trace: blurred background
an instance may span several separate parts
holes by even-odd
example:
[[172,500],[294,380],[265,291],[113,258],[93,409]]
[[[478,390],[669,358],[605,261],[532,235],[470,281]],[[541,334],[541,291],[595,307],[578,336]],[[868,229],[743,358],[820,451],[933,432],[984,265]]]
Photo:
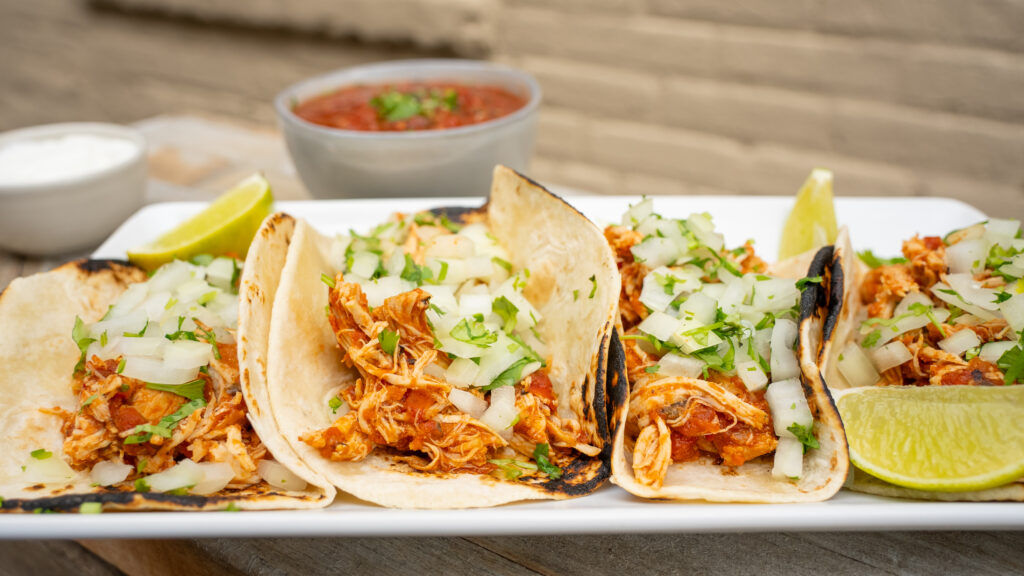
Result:
[[[525,69],[537,76],[545,92],[531,174],[541,181],[603,193],[642,194],[681,193],[793,194],[813,166],[834,169],[838,195],[939,195],[962,199],[993,215],[1024,217],[1024,2],[1017,0],[795,0],[784,2],[745,0],[358,0],[3,0],[0,5],[0,130],[51,122],[88,119],[128,123],[150,119],[150,128],[187,114],[204,122],[179,124],[179,137],[203,141],[203,129],[226,122],[244,128],[235,140],[212,136],[202,158],[186,158],[171,150],[154,167],[154,175],[183,188],[197,183],[219,189],[234,177],[221,159],[243,151],[257,164],[281,151],[244,135],[276,130],[271,98],[287,85],[314,74],[359,63],[401,58],[460,57],[489,59]],[[270,173],[289,167],[259,166]],[[160,136],[172,141],[174,129]]]

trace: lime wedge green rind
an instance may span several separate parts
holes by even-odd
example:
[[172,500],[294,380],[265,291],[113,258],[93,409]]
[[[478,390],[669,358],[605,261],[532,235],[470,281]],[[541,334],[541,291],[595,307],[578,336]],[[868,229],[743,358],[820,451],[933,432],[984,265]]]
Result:
[[834,242],[838,232],[833,196],[833,173],[827,169],[815,168],[810,174],[798,192],[793,206],[784,226],[780,242],[779,259],[782,260]]
[[927,491],[956,492],[988,489],[1010,483],[1024,476],[1024,386],[996,387],[949,386],[945,387],[876,387],[851,389],[836,394],[836,402],[847,432],[851,460],[856,467],[891,484]]
[[129,260],[145,270],[152,270],[175,259],[187,259],[198,254],[231,255],[244,259],[252,239],[262,222],[271,211],[273,199],[269,184],[261,175],[256,174],[247,178],[219,197],[204,210],[148,244],[127,252]]

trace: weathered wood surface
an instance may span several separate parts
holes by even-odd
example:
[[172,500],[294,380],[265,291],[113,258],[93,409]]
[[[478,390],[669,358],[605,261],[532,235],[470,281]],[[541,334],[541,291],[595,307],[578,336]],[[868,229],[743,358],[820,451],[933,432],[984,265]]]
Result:
[[263,576],[341,574],[416,575],[438,573],[532,575],[712,575],[733,574],[803,576],[954,574],[989,575],[1024,573],[1024,534],[1009,532],[933,532],[918,533],[896,532],[892,533],[810,533],[453,538],[379,538],[216,540],[169,540],[0,543],[0,576],[19,574],[63,574],[102,575],[123,574],[153,576],[236,574]]

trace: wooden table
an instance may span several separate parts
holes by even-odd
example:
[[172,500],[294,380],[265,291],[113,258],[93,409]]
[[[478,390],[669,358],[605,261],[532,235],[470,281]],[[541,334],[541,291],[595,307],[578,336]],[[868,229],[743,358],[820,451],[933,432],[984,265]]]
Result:
[[[0,575],[77,573],[86,575],[325,574],[350,573],[397,574],[425,574],[440,573],[628,575],[641,574],[781,574],[786,576],[860,574],[1024,574],[1024,532],[920,532],[689,534],[527,537],[274,539],[151,540],[133,541],[112,540],[0,542]],[[161,117],[139,123],[150,144],[149,201],[209,199],[248,174],[260,169],[271,180],[277,199],[309,198],[297,179],[277,133],[193,117]],[[0,252],[0,289],[14,278],[48,269],[78,255],[42,260],[28,259]]]

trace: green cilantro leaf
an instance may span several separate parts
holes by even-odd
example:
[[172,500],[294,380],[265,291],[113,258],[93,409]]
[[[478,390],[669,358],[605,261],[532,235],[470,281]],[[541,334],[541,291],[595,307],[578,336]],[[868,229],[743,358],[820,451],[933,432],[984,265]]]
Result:
[[147,329],[150,322],[148,318],[146,323],[142,329],[139,332],[135,333],[124,332],[123,335],[125,337],[130,337],[139,338],[143,337]]
[[810,449],[818,449],[820,446],[818,441],[813,432],[813,425],[809,426],[804,426],[798,423],[794,423],[786,429],[790,432],[804,445],[804,454]]
[[808,284],[821,284],[823,280],[822,276],[815,276],[813,277],[805,277],[797,280],[796,284],[796,288],[801,291],[805,290]]
[[321,273],[321,281],[331,289],[335,288],[336,284],[334,279],[325,273]]
[[204,397],[204,392],[206,381],[203,379],[196,379],[187,383],[178,385],[153,383],[146,382],[146,387],[153,390],[168,392],[182,396],[190,400],[193,400]]
[[1008,350],[1001,355],[997,362],[997,366],[1004,372],[1005,376],[1004,384],[1009,385],[1015,384],[1018,381],[1024,381],[1022,377],[1024,374],[1024,349],[1019,345]]
[[475,319],[464,318],[450,331],[450,335],[457,340],[484,348],[489,346],[498,340],[497,334],[488,330],[481,320]]
[[492,262],[500,266],[506,270],[506,271],[511,272],[512,270],[512,264],[506,260],[496,256],[492,257]]
[[522,476],[524,470],[532,472],[538,469],[537,465],[533,463],[514,459],[493,459],[488,461],[501,469],[508,480],[516,480]]
[[870,348],[876,345],[881,336],[881,331],[877,330],[874,330],[867,335],[862,341],[861,346],[865,348]]
[[416,264],[412,257],[407,252],[404,256],[405,260],[405,264],[400,274],[402,279],[412,282],[418,286],[420,286],[425,282],[431,281],[433,277],[432,271],[429,267]]
[[550,462],[549,457],[549,445],[546,443],[537,444],[533,453],[533,457],[536,462],[538,469],[552,479],[559,479],[562,475],[562,470]]
[[342,406],[342,401],[339,397],[335,396],[329,400],[328,405],[332,409],[332,414],[336,414],[338,409]]
[[888,265],[907,263],[908,260],[904,257],[884,258],[879,257],[873,254],[872,250],[866,250],[861,252],[857,252],[857,257],[872,269]]
[[160,436],[166,438],[171,438],[173,428],[183,419],[187,417],[196,410],[206,406],[205,400],[201,398],[196,398],[183,405],[176,411],[160,420],[157,425],[145,424],[138,425],[129,431],[130,435],[124,439],[124,444],[135,444],[147,442],[154,435]]
[[500,296],[492,302],[492,311],[500,317],[504,321],[503,330],[508,333],[512,333],[516,325],[517,315],[519,310],[515,305],[504,296]]
[[648,366],[644,368],[645,373],[652,374],[657,374],[660,368],[660,365],[656,364],[654,365]]
[[79,510],[79,514],[98,514],[102,513],[102,503],[98,502],[85,502],[80,505]]
[[41,448],[33,451],[30,454],[31,457],[37,460],[45,460],[49,458],[53,455],[50,451]]
[[401,335],[396,331],[392,331],[384,328],[378,335],[378,339],[382,350],[391,357],[395,351]]
[[588,298],[592,299],[595,297],[597,289],[597,284],[596,275],[592,275],[589,279],[592,284],[592,287],[590,292]]
[[489,391],[507,385],[514,385],[520,381],[523,368],[534,361],[529,358],[520,358],[496,377],[491,383],[478,389],[485,391]]
[[150,492],[151,488],[145,478],[137,478],[134,483],[134,490],[137,492],[141,492],[143,493]]
[[84,400],[80,406],[79,412],[81,412],[88,406],[96,400],[100,396],[97,394],[92,394]]
[[72,338],[78,347],[80,352],[80,358],[74,369],[75,374],[83,370],[86,362],[87,349],[96,339],[89,337],[89,332],[81,318],[76,315],[72,333]]

